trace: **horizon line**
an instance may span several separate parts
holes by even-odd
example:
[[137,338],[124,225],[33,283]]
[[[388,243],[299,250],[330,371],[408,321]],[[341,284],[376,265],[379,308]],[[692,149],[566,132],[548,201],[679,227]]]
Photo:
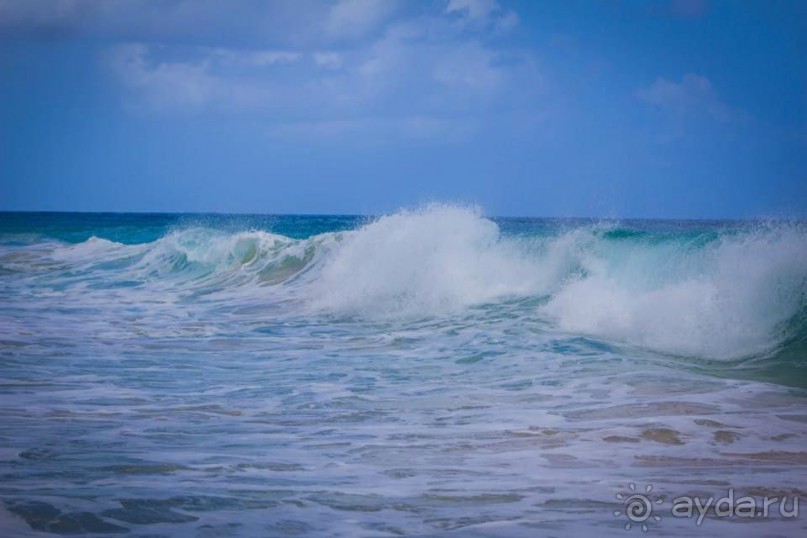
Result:
[[[140,215],[163,216],[186,215],[264,217],[333,217],[356,218],[378,218],[388,215],[392,215],[407,208],[403,207],[395,212],[390,212],[375,214],[349,213],[271,213],[212,211],[154,211],[132,210],[127,211],[105,210],[50,210],[28,209],[0,209],[0,214],[75,214],[98,215]],[[675,217],[623,216],[550,216],[518,215],[488,215],[484,213],[480,216],[490,219],[524,219],[547,220],[577,220],[616,221],[625,220],[666,221],[692,221],[737,222],[746,221],[750,222],[781,221],[807,221],[807,216],[771,216],[749,217]]]

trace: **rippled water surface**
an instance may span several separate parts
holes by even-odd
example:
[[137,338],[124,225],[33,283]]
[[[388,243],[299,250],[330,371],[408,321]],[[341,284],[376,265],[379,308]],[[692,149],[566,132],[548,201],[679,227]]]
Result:
[[[466,208],[435,206],[380,218],[151,215],[0,214],[0,532],[5,536],[68,534],[148,536],[577,536],[642,534],[642,522],[655,535],[801,536],[807,528],[806,516],[718,517],[712,510],[701,523],[671,514],[673,498],[739,496],[803,498],[807,489],[807,231],[801,223],[608,222],[487,219]],[[650,519],[631,522],[623,499],[638,491],[655,501]]]

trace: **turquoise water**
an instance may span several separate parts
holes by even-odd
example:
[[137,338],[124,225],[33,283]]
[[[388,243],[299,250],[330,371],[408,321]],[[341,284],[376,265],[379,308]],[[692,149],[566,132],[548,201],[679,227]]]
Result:
[[615,496],[629,491],[630,482],[665,495],[648,522],[654,535],[801,535],[807,528],[804,516],[747,519],[708,517],[702,522],[670,516],[670,500],[681,495],[722,496],[732,487],[738,496],[804,496],[807,456],[807,226],[798,222],[628,221],[490,219],[469,208],[437,205],[380,217],[0,213],[0,532],[4,537],[67,534],[159,536],[627,536],[624,502]]

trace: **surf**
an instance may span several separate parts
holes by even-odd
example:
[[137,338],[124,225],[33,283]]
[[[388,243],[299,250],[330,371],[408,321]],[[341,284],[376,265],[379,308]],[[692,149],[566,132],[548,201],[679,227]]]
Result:
[[350,229],[294,238],[263,229],[230,230],[193,223],[173,226],[155,241],[129,244],[95,236],[75,244],[46,238],[32,244],[0,246],[0,269],[10,276],[22,271],[28,276],[23,285],[49,286],[64,293],[127,287],[134,302],[142,291],[158,292],[187,302],[203,297],[236,308],[241,303],[285,304],[305,315],[334,316],[358,321],[404,321],[460,315],[470,309],[519,303],[514,322],[532,323],[536,316],[556,330],[674,355],[724,360],[771,355],[804,345],[807,328],[807,232],[800,222],[737,223],[657,223],[546,221],[527,223],[488,218],[477,208],[444,204],[434,204],[374,218]]

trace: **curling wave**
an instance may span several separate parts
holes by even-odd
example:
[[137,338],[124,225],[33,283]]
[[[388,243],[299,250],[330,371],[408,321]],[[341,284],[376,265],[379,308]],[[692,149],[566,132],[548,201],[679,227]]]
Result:
[[306,239],[294,239],[263,231],[228,232],[199,227],[174,230],[154,242],[128,245],[94,237],[79,244],[50,243],[0,249],[0,268],[5,275],[24,274],[54,289],[101,290],[112,287],[158,290],[187,298],[213,294],[229,304],[242,298],[265,302],[292,299],[295,308],[308,313],[345,316],[361,320],[388,320],[448,316],[474,307],[522,300],[523,323],[537,315],[561,331],[592,336],[671,354],[724,359],[757,356],[804,344],[807,334],[807,231],[800,223],[650,230],[613,223],[538,227],[527,232],[513,233],[471,208],[435,204],[416,211],[403,211],[374,220],[354,230],[314,235]]

